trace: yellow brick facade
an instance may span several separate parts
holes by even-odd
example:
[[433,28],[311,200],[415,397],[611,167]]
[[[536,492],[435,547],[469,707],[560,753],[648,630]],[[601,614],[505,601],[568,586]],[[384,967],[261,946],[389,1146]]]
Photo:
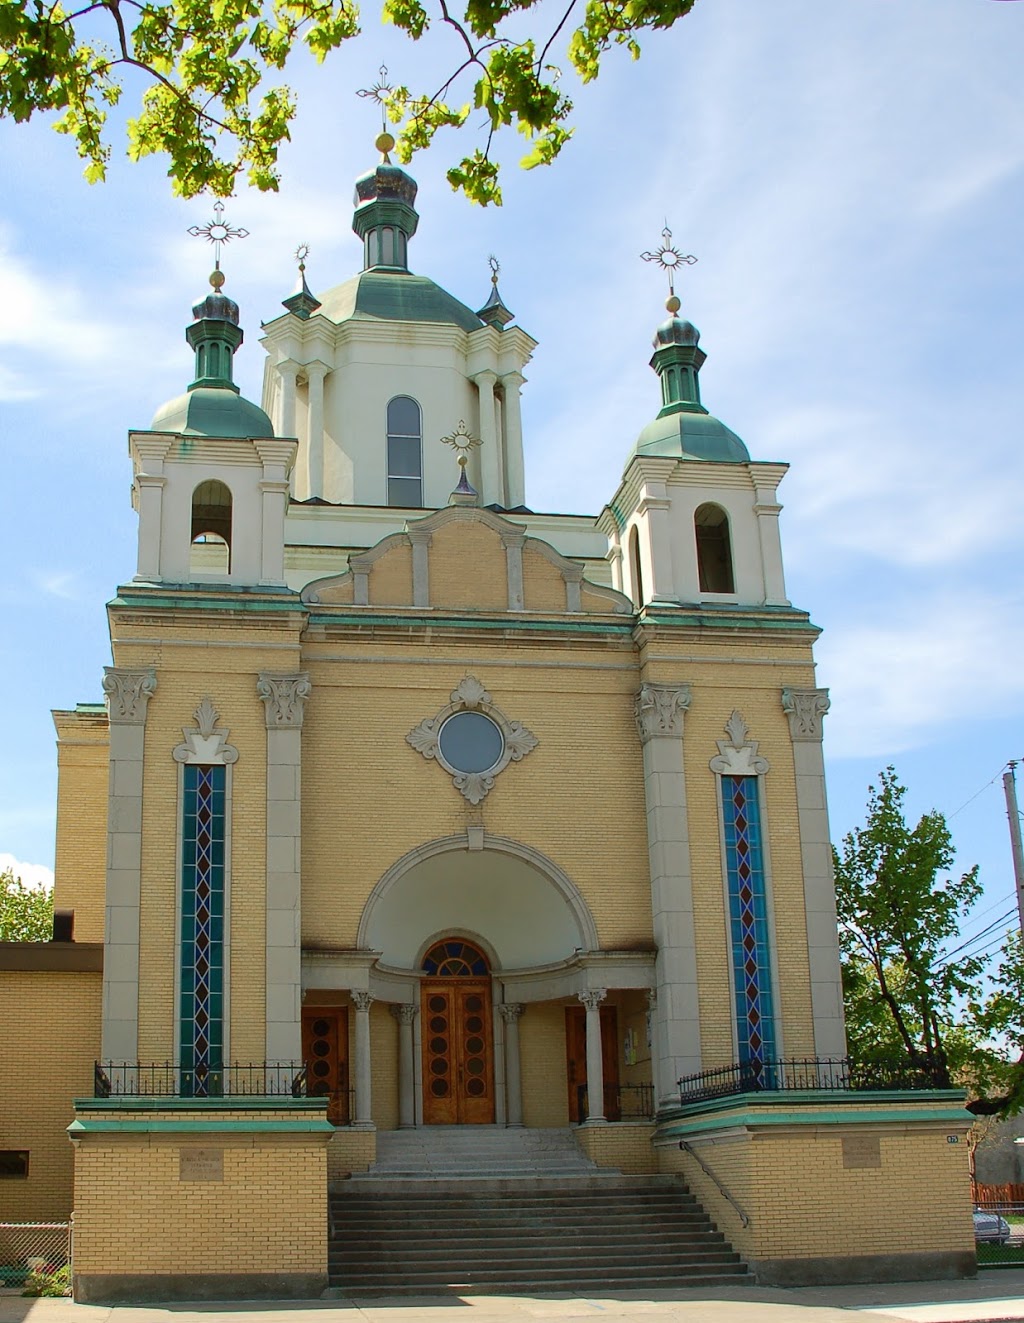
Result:
[[109,789],[108,726],[105,711],[96,710],[55,712],[60,793],[57,804],[54,909],[75,911],[75,940],[103,942],[107,852],[107,813]]
[[29,1177],[0,1182],[0,1221],[67,1221],[73,1208],[73,1165],[66,1130],[74,1118],[73,1098],[93,1093],[93,1062],[99,1045],[101,977],[98,972],[50,971],[24,972],[0,971],[0,1005],[12,1009],[5,1017],[0,1056],[0,1147],[29,1151]]

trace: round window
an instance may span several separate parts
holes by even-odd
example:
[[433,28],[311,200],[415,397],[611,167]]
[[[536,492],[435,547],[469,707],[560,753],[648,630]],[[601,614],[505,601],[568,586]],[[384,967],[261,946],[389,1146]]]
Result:
[[499,762],[504,751],[504,738],[498,725],[489,717],[479,712],[463,711],[452,714],[443,724],[438,737],[439,751],[444,762],[454,771],[464,773],[482,773],[490,770]]

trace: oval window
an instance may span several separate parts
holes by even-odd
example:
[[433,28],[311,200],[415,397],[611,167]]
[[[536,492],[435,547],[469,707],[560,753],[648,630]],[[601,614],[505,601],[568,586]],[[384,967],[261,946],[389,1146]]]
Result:
[[504,751],[504,738],[498,725],[490,718],[480,712],[462,711],[452,715],[442,725],[438,738],[439,751],[445,763],[454,771],[464,773],[480,773],[488,771],[499,762]]

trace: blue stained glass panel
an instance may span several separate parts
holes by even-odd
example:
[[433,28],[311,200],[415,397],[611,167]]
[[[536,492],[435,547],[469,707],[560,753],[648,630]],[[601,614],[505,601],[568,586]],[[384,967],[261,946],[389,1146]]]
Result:
[[224,1036],[223,1018],[225,871],[225,807],[226,767],[189,765],[184,767],[181,929],[180,1063],[183,1094],[206,1096],[221,1092]]
[[776,1058],[770,954],[759,801],[758,777],[722,776],[721,783],[729,899],[732,962],[740,1063],[766,1063]]

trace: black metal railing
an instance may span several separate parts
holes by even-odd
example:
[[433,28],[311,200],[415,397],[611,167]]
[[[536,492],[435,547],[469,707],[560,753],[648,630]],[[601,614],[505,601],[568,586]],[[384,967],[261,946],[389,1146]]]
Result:
[[943,1087],[943,1083],[925,1071],[917,1070],[903,1062],[853,1062],[849,1059],[792,1058],[738,1063],[685,1076],[678,1081],[681,1105],[761,1091],[810,1091],[923,1090]]
[[[604,1118],[609,1121],[643,1120],[654,1118],[654,1084],[619,1084],[605,1083],[603,1088]],[[586,1084],[577,1085],[577,1119],[582,1122],[588,1118],[588,1092]]]
[[139,1097],[208,1098],[258,1096],[283,1097],[307,1097],[306,1066],[301,1062],[233,1063],[215,1068],[182,1069],[173,1062],[166,1061],[161,1063],[96,1062],[94,1068],[94,1096],[98,1098]]

